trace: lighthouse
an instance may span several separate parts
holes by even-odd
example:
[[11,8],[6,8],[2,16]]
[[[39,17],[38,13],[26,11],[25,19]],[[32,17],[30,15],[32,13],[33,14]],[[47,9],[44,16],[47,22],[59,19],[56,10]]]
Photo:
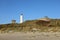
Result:
[[23,14],[21,14],[20,17],[20,23],[23,23]]

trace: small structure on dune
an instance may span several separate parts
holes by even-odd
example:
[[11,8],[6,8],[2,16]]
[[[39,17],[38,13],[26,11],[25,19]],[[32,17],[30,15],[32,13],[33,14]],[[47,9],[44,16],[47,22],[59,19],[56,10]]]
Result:
[[40,24],[46,26],[50,23],[50,18],[46,17],[38,19],[39,20],[35,23]]

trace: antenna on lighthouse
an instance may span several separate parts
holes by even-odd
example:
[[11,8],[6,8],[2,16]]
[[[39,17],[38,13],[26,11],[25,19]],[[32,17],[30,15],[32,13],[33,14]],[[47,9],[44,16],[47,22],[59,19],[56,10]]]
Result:
[[20,17],[20,23],[23,23],[23,14],[21,14]]

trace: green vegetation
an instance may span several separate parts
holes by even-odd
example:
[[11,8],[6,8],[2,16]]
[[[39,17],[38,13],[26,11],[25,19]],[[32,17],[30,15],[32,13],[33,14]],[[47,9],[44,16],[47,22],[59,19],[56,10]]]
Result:
[[46,21],[38,20],[28,20],[20,24],[19,23],[15,23],[11,24],[13,23],[7,24],[1,24],[0,27],[0,31],[1,33],[10,32],[32,32],[36,31],[41,32],[60,32],[60,19],[50,19],[50,21]]

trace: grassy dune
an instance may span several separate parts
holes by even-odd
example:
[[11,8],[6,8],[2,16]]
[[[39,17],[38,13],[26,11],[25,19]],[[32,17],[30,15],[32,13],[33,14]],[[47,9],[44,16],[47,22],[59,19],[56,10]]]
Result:
[[50,19],[50,21],[37,20],[28,20],[20,24],[18,23],[14,23],[4,24],[0,24],[0,32],[3,33],[16,32],[37,32],[35,31],[42,32],[60,32],[60,19]]

